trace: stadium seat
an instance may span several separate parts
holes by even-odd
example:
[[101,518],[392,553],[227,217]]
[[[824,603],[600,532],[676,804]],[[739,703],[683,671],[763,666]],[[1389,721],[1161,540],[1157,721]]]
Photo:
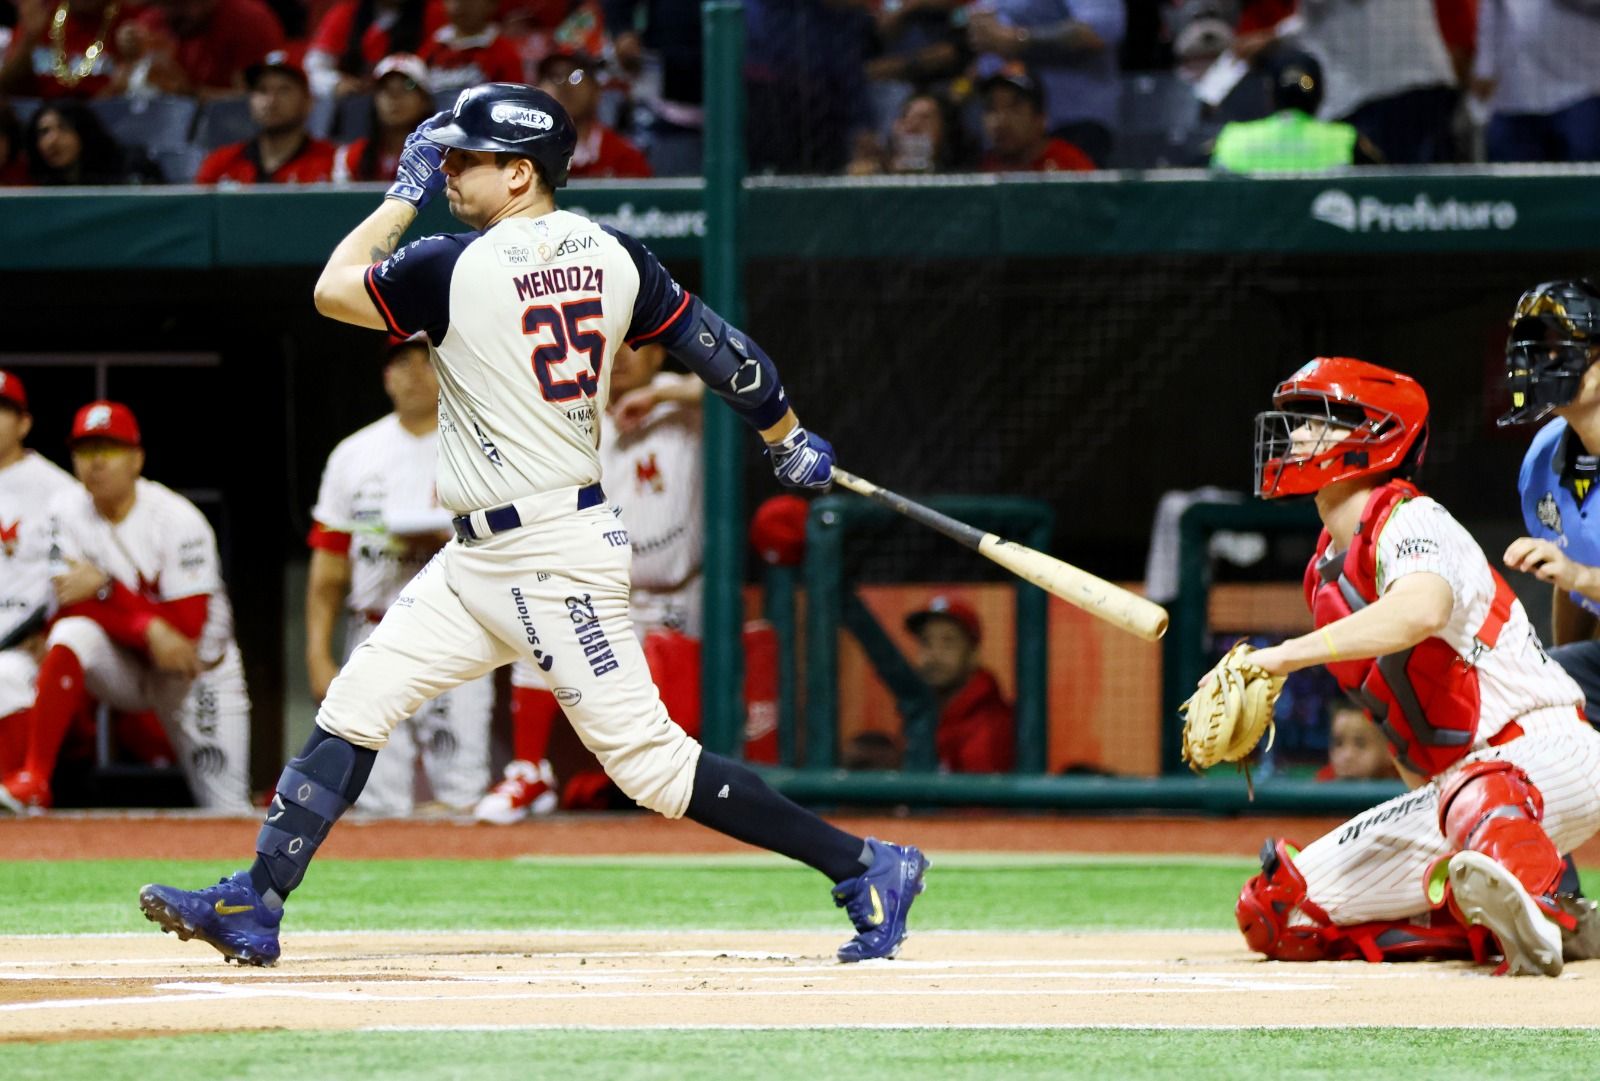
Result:
[[192,98],[164,96],[146,98],[126,97],[94,100],[88,104],[117,141],[128,146],[139,146],[151,151],[187,145],[198,107]]
[[327,139],[331,136],[337,108],[337,99],[329,95],[314,98],[311,110],[307,120],[307,129],[311,135],[317,138]]
[[337,101],[334,121],[330,136],[340,143],[346,143],[365,136],[370,132],[372,100],[370,95],[359,94],[348,96]]
[[20,125],[25,128],[41,104],[41,99],[33,97],[14,97],[9,99],[9,103]]
[[161,172],[163,179],[169,184],[185,184],[192,183],[200,165],[208,152],[197,145],[157,149],[151,155]]
[[243,141],[254,136],[255,126],[249,115],[247,99],[243,97],[233,98],[222,98],[208,101],[200,112],[195,128],[194,143],[201,148],[210,151],[224,145]]
[[1109,162],[1115,168],[1159,168],[1203,164],[1203,154],[1197,147],[1202,140],[1201,105],[1189,84],[1173,73],[1132,73],[1123,78],[1118,130]]

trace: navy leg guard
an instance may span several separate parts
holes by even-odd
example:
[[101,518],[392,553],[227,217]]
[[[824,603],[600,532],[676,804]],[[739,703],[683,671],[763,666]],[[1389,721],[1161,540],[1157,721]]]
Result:
[[311,860],[335,822],[358,797],[369,775],[378,752],[355,745],[315,727],[300,755],[287,764],[277,784],[276,793],[256,841],[257,857],[249,872],[254,889],[271,905],[279,905],[300,884]]

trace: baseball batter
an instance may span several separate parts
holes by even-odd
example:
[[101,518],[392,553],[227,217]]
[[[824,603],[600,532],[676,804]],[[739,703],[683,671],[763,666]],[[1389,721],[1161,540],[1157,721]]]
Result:
[[[284,901],[301,882],[319,843],[359,794],[389,733],[428,699],[518,658],[535,665],[553,687],[579,736],[629,798],[668,817],[682,817],[804,862],[827,876],[858,933],[838,950],[843,962],[895,955],[928,863],[917,849],[851,836],[780,796],[744,765],[705,751],[666,715],[628,619],[631,537],[600,489],[598,418],[609,402],[611,365],[619,343],[659,342],[762,436],[775,472],[784,484],[821,489],[831,483],[832,447],[798,424],[770,359],[752,340],[678,285],[637,239],[555,207],[554,191],[564,184],[575,141],[573,123],[553,97],[521,84],[487,84],[462,92],[452,111],[431,117],[407,141],[396,181],[381,206],[336,247],[316,287],[318,310],[349,323],[429,336],[441,387],[438,494],[459,535],[414,578],[333,682],[308,743],[284,770],[249,869],[195,892],[152,884],[141,891],[141,908],[165,930],[202,938],[233,959],[260,965],[275,961]],[[423,238],[398,247],[417,210],[440,190],[472,232]]]
[[[312,551],[307,591],[307,659],[314,698],[323,699],[340,666],[332,657],[333,629],[341,611],[345,617],[345,658],[371,634],[404,586],[451,536],[449,513],[439,507],[433,492],[437,453],[437,382],[424,338],[393,339],[386,348],[383,381],[395,410],[343,440],[331,454],[323,474],[308,542]],[[388,744],[378,758],[356,809],[377,816],[404,816],[414,811],[415,770],[419,763],[436,800],[454,809],[470,809],[487,783],[489,737],[493,698],[492,676],[466,682],[428,702],[391,732]]]
[[223,589],[215,535],[203,514],[191,502],[164,486],[141,477],[144,459],[139,428],[133,413],[122,403],[97,400],[79,409],[70,435],[74,470],[81,484],[59,494],[50,505],[51,531],[50,571],[56,611],[48,632],[28,721],[29,741],[22,769],[8,775],[0,787],[0,801],[16,811],[45,809],[50,803],[49,780],[68,725],[91,698],[123,711],[153,711],[159,716],[198,804],[213,810],[241,811],[248,808],[249,705],[239,651],[234,641],[231,606]]
[[[635,349],[620,345],[611,365],[613,404],[600,417],[602,478],[630,536],[633,555],[629,616],[645,650],[651,676],[671,717],[693,735],[698,732],[700,615],[703,501],[700,398],[705,384],[694,377],[660,372],[667,352],[656,342]],[[556,807],[555,778],[545,755],[561,707],[535,667],[519,660],[511,670],[514,757],[500,782],[476,804],[475,817],[504,826]]]
[[1370,710],[1412,791],[1380,805],[1299,851],[1284,841],[1267,842],[1262,873],[1244,885],[1236,915],[1252,949],[1279,960],[1384,959],[1469,953],[1481,960],[1491,935],[1511,974],[1560,974],[1565,930],[1575,953],[1592,948],[1597,931],[1592,909],[1557,895],[1561,855],[1600,831],[1600,735],[1582,721],[1580,688],[1545,654],[1520,602],[1467,532],[1444,508],[1408,483],[1426,448],[1427,401],[1422,388],[1407,376],[1356,360],[1318,357],[1277,387],[1271,410],[1257,417],[1257,493],[1264,498],[1313,493],[1324,528],[1305,578],[1316,631],[1252,653],[1252,660],[1276,676],[1321,663]]
[[34,699],[38,658],[51,598],[49,563],[50,533],[47,509],[55,496],[77,486],[71,475],[23,445],[33,425],[25,389],[20,377],[0,369],[0,778],[20,768],[27,741],[25,716]]

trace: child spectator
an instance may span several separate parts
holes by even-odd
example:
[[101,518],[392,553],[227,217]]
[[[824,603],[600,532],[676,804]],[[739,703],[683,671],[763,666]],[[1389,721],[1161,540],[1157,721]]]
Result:
[[1336,703],[1330,712],[1329,761],[1315,776],[1321,781],[1342,780],[1394,780],[1397,776],[1382,733],[1363,709],[1345,701]]

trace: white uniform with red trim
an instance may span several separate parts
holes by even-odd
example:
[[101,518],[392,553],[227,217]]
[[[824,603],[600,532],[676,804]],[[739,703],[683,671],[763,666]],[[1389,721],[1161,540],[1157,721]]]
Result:
[[[347,556],[350,566],[345,659],[370,635],[407,582],[451,535],[450,514],[439,507],[434,494],[438,433],[412,434],[392,413],[353,433],[334,448],[324,471],[313,515],[312,546]],[[454,807],[470,807],[486,786],[493,697],[492,676],[470,681],[428,702],[392,732],[388,746],[378,758],[355,809],[377,815],[407,815],[414,810],[415,771],[419,761],[435,799]]]
[[[1455,602],[1448,625],[1439,636],[1465,658],[1475,659],[1479,677],[1480,719],[1473,751],[1461,761],[1505,760],[1522,767],[1544,796],[1544,829],[1561,852],[1569,852],[1600,830],[1600,735],[1582,719],[1582,693],[1575,682],[1546,655],[1520,601],[1515,602],[1492,650],[1480,651],[1472,636],[1486,621],[1496,586],[1485,554],[1465,528],[1430,497],[1399,503],[1376,540],[1376,584],[1380,596],[1407,574],[1430,571],[1450,584]],[[1429,867],[1454,851],[1438,827],[1438,796],[1460,767],[1459,763],[1417,789],[1364,812],[1302,850],[1293,863],[1306,878],[1309,898],[1339,924],[1412,917],[1430,909],[1423,882]],[[1490,745],[1513,720],[1524,734]]]
[[[696,403],[662,402],[649,413],[640,427],[628,433],[619,433],[609,414],[601,415],[601,446],[602,480],[627,529],[633,552],[629,617],[641,642],[651,631],[672,629],[698,640],[701,633],[701,568],[703,548],[703,472],[701,430],[702,409]],[[512,669],[512,681],[515,686],[538,688],[546,686],[533,666],[519,661]],[[657,374],[654,384],[695,380],[695,376],[665,373]]]
[[130,590],[157,604],[204,595],[208,598],[205,622],[195,647],[205,671],[193,679],[156,669],[146,657],[113,641],[99,623],[81,614],[59,619],[49,629],[47,646],[67,645],[81,662],[89,695],[112,708],[125,711],[154,711],[160,718],[198,804],[213,810],[248,810],[249,703],[241,657],[234,639],[232,607],[223,586],[215,533],[195,504],[160,483],[141,478],[136,482],[134,506],[123,520],[114,524],[99,516],[87,491],[78,486],[59,495],[51,505],[52,528],[51,574],[65,573],[68,559],[90,562]]
[[[50,535],[48,508],[56,496],[77,486],[75,478],[36,452],[25,451],[21,459],[0,470],[0,641],[4,641],[52,607],[49,561]],[[33,704],[38,665],[35,655],[19,643],[10,648],[0,649],[0,718],[28,708]]]
[[316,720],[323,729],[364,747],[382,748],[394,727],[430,698],[515,659],[537,666],[579,735],[621,789],[642,805],[674,818],[686,811],[701,747],[667,716],[628,618],[631,553],[628,533],[600,491],[599,419],[608,401],[610,362],[618,343],[654,340],[682,349],[693,329],[682,317],[691,299],[638,241],[570,212],[556,210],[536,218],[509,217],[484,232],[423,237],[367,271],[367,289],[393,334],[427,331],[441,390],[438,495],[443,506],[466,519],[462,539],[447,545],[404,589],[375,632],[356,650],[330,690]]

